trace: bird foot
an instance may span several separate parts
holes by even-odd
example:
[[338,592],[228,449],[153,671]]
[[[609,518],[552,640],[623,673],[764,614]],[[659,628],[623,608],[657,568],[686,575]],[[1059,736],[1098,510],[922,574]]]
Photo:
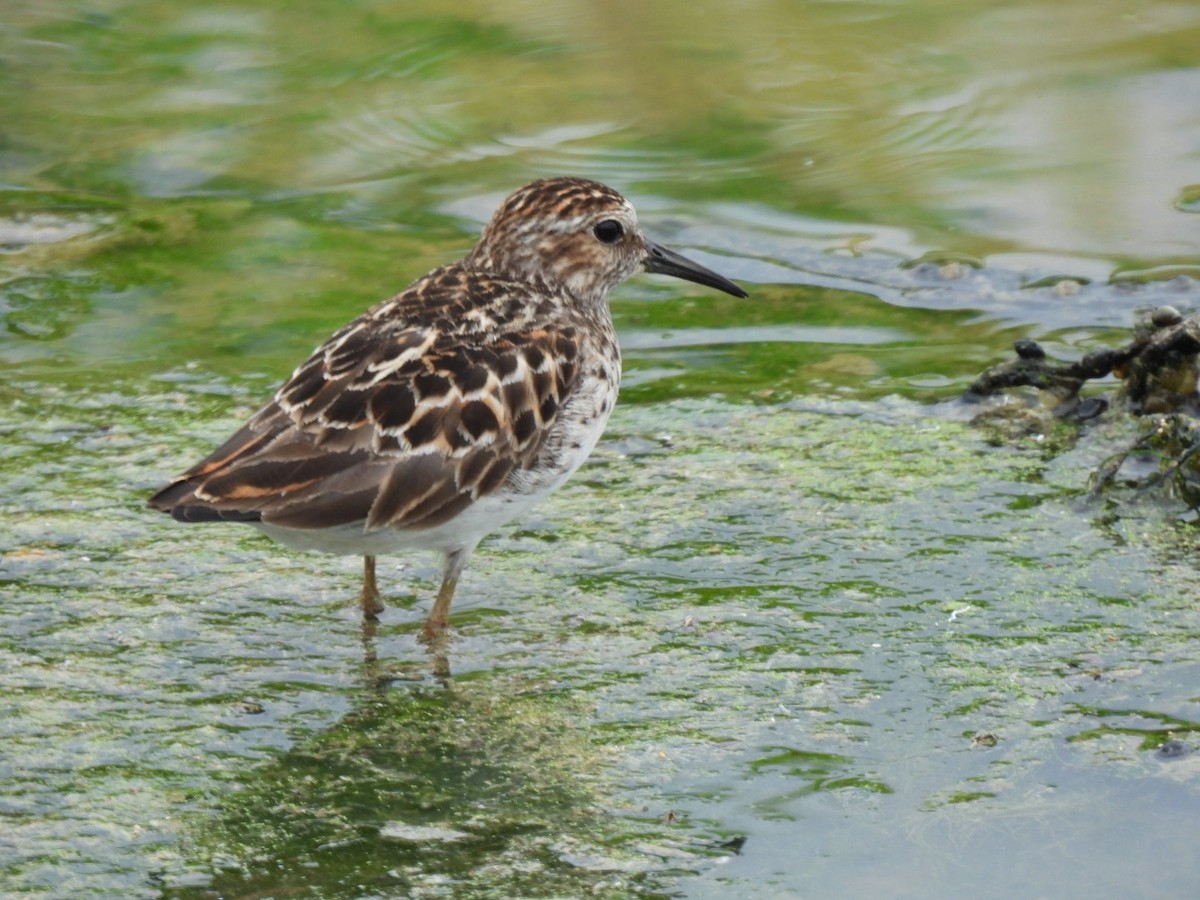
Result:
[[360,606],[365,620],[375,621],[386,608],[386,607],[378,591],[369,591],[364,589],[360,598]]
[[448,619],[433,619],[432,617],[425,622],[421,633],[423,642],[431,645],[444,644],[449,641],[451,634],[449,626]]

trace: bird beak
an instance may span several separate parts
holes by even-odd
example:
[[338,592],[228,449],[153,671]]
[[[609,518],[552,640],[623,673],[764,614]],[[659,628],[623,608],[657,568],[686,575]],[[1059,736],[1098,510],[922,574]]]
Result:
[[737,297],[748,297],[742,288],[715,272],[693,261],[650,240],[645,240],[647,255],[643,263],[646,272],[668,275],[715,288]]

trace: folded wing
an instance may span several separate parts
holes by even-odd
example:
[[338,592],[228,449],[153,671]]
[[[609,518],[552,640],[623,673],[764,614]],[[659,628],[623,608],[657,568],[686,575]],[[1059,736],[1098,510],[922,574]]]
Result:
[[404,309],[405,294],[350,323],[315,352],[276,393],[273,399],[215,452],[154,495],[149,505],[184,521],[263,522],[301,530],[362,523],[368,528],[428,529],[449,520],[479,498],[499,491],[513,472],[531,466],[578,380],[578,331],[568,324],[528,328],[519,323],[484,342],[472,321],[503,314],[504,296],[493,291],[486,311],[454,309],[458,317],[428,316],[417,322],[400,317],[381,328],[380,318]]

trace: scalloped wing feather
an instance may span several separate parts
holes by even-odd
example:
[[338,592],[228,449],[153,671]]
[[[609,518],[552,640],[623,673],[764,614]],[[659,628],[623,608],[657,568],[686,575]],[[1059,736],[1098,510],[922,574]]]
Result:
[[[315,529],[363,521],[367,528],[425,529],[448,521],[480,497],[499,491],[513,472],[531,466],[577,382],[580,330],[566,322],[531,329],[517,313],[529,306],[527,296],[464,284],[460,273],[448,281],[424,281],[351,322],[317,350],[276,393],[275,398],[214,453],[155,495],[150,504],[187,521],[213,520],[258,521],[292,528]],[[516,327],[482,344],[481,333],[504,321]],[[429,313],[430,291],[449,286],[445,300]],[[415,300],[423,307],[422,322],[405,324]],[[467,297],[489,301],[481,306],[468,304]]]

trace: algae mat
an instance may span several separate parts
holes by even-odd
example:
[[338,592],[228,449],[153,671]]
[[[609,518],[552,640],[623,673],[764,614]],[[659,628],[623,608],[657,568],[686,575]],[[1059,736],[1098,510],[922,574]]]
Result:
[[485,542],[462,584],[447,680],[436,677],[417,636],[437,575],[431,559],[386,559],[380,573],[391,606],[375,636],[363,638],[354,606],[358,561],[285,553],[245,528],[188,528],[141,509],[147,489],[237,423],[263,386],[176,375],[139,392],[124,383],[90,394],[33,381],[3,388],[0,669],[3,677],[0,875],[8,891],[96,896],[645,896],[951,896],[970,883],[988,895],[1136,891],[1142,880],[1181,891],[1199,875],[1187,835],[1195,799],[1198,660],[1194,535],[1162,506],[1105,506],[1080,498],[1097,446],[1050,456],[1036,448],[994,447],[940,409],[898,400],[740,405],[707,399],[622,406],[595,459],[541,511]]

